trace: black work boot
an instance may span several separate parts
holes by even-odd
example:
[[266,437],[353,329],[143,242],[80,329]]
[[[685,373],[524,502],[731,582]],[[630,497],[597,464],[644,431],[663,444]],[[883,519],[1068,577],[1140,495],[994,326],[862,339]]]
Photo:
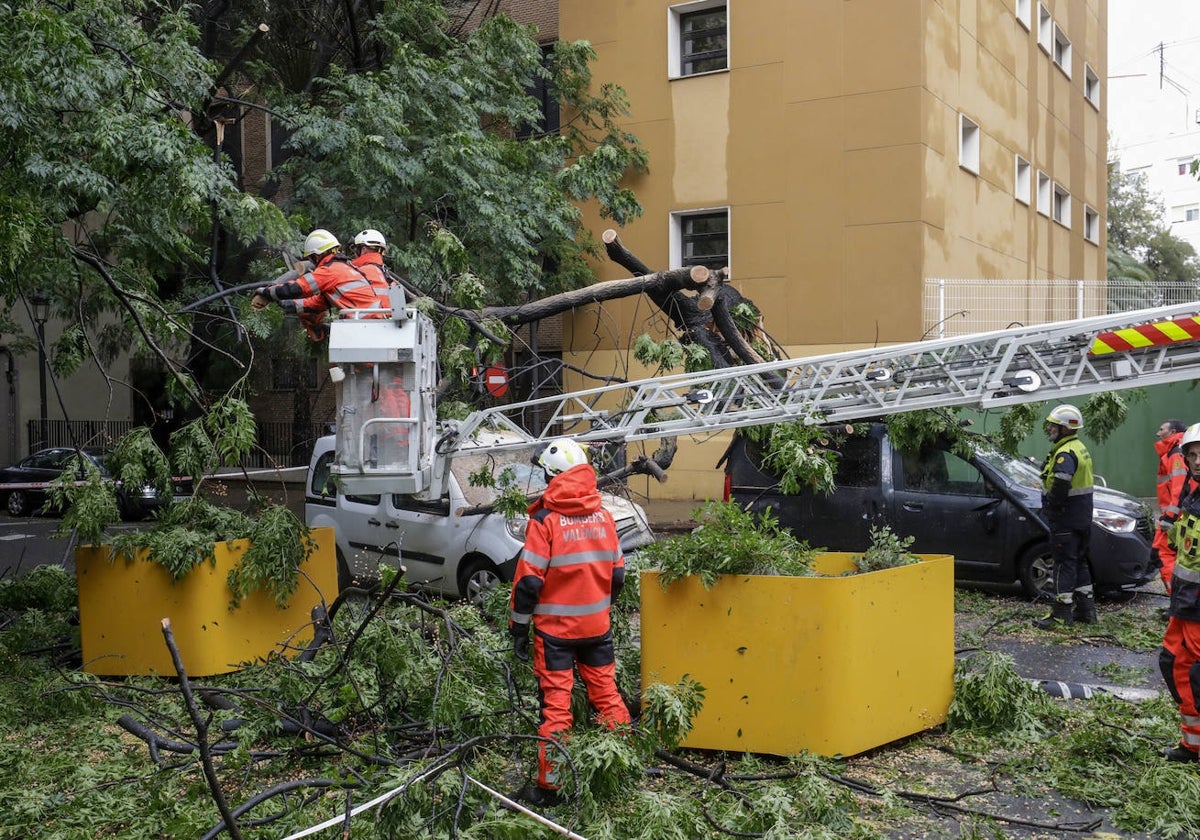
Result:
[[1198,752],[1180,745],[1175,746],[1164,750],[1164,758],[1169,761],[1178,762],[1196,762],[1198,759]]
[[1094,624],[1098,623],[1098,617],[1096,608],[1094,595],[1090,593],[1075,592],[1074,596],[1073,609],[1073,617],[1075,622],[1083,624]]
[[1045,630],[1062,628],[1074,624],[1073,603],[1057,601],[1052,603],[1050,614],[1044,618],[1032,621],[1035,627]]

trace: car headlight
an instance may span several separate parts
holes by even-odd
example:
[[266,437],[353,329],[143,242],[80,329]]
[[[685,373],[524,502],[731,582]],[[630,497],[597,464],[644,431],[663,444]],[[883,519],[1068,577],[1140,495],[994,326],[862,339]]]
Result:
[[1114,533],[1129,533],[1135,530],[1137,522],[1136,518],[1127,514],[1105,509],[1093,509],[1093,521],[1105,529]]
[[506,520],[506,526],[510,535],[517,541],[524,542],[528,521],[528,517],[515,517]]

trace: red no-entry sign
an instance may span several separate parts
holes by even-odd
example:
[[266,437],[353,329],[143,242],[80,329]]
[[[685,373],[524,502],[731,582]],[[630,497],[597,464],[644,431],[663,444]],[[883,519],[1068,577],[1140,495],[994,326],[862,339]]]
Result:
[[491,366],[486,369],[484,373],[484,386],[488,393],[494,397],[498,398],[503,396],[507,393],[508,387],[508,373],[505,367],[501,366]]

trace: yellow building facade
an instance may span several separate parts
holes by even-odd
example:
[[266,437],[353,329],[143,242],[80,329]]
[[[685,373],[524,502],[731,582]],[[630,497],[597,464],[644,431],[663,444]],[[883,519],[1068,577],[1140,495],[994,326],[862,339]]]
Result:
[[[923,289],[935,278],[1003,279],[1036,288],[1038,279],[1103,279],[1105,271],[1104,209],[1106,198],[1106,0],[696,0],[559,0],[558,38],[589,40],[597,54],[594,81],[624,87],[631,107],[624,126],[638,137],[649,154],[649,172],[628,179],[646,214],[618,231],[623,243],[653,269],[681,266],[679,223],[693,213],[726,213],[728,263],[736,288],[763,310],[766,328],[794,357],[920,339],[929,326],[922,312]],[[596,372],[641,377],[627,349],[640,332],[662,337],[665,320],[646,299],[631,299],[576,313],[564,336],[564,360]],[[719,499],[723,477],[715,468],[728,434],[698,445],[683,439],[668,484],[646,488],[654,498]],[[613,224],[586,207],[587,227],[597,236]],[[596,266],[600,280],[627,277],[625,270],[609,261]],[[725,56],[686,65],[691,54],[722,45]],[[566,391],[591,385],[568,375]]]

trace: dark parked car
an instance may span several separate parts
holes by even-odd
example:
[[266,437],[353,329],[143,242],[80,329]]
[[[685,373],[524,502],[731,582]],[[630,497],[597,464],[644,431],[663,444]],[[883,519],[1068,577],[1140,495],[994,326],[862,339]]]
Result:
[[[46,505],[50,483],[72,464],[78,450],[70,447],[55,447],[38,451],[15,464],[0,471],[0,497],[11,516],[23,516]],[[170,503],[175,496],[190,495],[190,482],[184,479],[175,478],[172,496],[163,495],[152,483],[131,489],[114,481],[119,510],[123,519],[140,519]],[[84,457],[91,461],[105,478],[110,478],[110,474],[104,463],[105,454],[103,450],[85,447],[82,451]]]
[[[1020,583],[1030,598],[1048,589],[1052,567],[1046,529],[1041,520],[1041,481],[1038,467],[1027,459],[1003,454],[981,436],[975,436],[975,453],[969,460],[957,456],[943,443],[916,453],[894,450],[883,423],[873,423],[868,434],[851,436],[841,445],[835,492],[830,495],[810,491],[795,495],[783,495],[776,478],[763,469],[756,444],[737,435],[726,456],[726,498],[759,513],[769,507],[778,520],[813,547],[859,552],[870,546],[870,527],[886,524],[899,536],[913,536],[912,552],[953,554],[957,582]],[[1097,592],[1113,597],[1142,585],[1155,577],[1150,554],[1151,533],[1147,510],[1136,498],[1098,485],[1095,489],[1090,555]]]

